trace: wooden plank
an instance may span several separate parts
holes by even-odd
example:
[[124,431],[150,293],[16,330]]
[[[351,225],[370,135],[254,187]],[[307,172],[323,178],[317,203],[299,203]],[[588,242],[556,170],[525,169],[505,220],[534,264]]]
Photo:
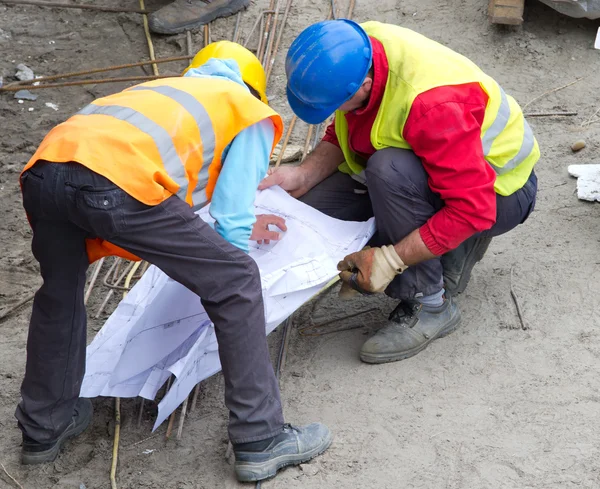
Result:
[[490,22],[498,24],[519,25],[523,23],[523,16],[525,0],[489,0],[488,14]]

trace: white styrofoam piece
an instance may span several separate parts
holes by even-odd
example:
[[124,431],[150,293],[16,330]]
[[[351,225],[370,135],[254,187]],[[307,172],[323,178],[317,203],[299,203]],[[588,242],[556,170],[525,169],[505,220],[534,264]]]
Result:
[[577,195],[580,200],[593,201],[600,201],[600,164],[586,164],[584,165],[570,165],[568,168],[568,173],[572,176],[577,178]]

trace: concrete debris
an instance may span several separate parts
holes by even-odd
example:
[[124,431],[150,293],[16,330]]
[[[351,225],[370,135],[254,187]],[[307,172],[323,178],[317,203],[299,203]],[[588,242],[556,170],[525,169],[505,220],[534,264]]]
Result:
[[571,165],[568,167],[568,171],[571,176],[578,178],[577,183],[577,195],[580,200],[591,201],[600,201],[600,164],[586,164],[582,165]]
[[320,469],[320,468],[317,464],[313,463],[311,464],[300,464],[300,468],[305,475],[310,476],[314,476],[319,473]]
[[14,94],[14,98],[16,99],[20,99],[33,101],[37,100],[38,96],[27,90],[19,90]]
[[[294,145],[288,145],[285,150],[284,155],[282,159],[282,163],[287,163],[297,161],[301,159],[303,151],[303,147]],[[274,150],[273,154],[271,158],[271,163],[273,164],[276,162],[278,157],[281,150],[281,146],[277,146]]]
[[21,81],[29,81],[34,79],[34,75],[33,70],[28,67],[24,64],[18,64],[17,67],[16,78]]
[[55,104],[50,102],[46,102],[48,103],[45,103],[45,106],[50,108],[56,111],[60,110],[59,109],[58,105]]

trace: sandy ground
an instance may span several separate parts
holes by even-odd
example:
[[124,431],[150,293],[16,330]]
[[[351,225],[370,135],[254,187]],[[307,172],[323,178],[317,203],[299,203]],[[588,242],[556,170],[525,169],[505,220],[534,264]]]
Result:
[[[330,451],[304,468],[290,468],[262,486],[266,488],[500,488],[531,489],[600,487],[600,393],[599,271],[600,207],[576,200],[574,179],[567,177],[567,164],[598,161],[600,123],[581,128],[600,105],[599,52],[592,49],[597,23],[566,18],[533,0],[529,0],[523,28],[490,27],[483,0],[383,0],[376,2],[357,1],[355,19],[388,21],[413,28],[471,57],[523,104],[545,92],[584,76],[577,84],[538,99],[527,110],[573,110],[578,117],[530,119],[543,153],[537,169],[540,185],[537,209],[525,226],[493,241],[490,251],[475,270],[470,287],[459,300],[463,315],[462,328],[412,359],[380,367],[361,364],[357,353],[364,339],[381,324],[394,304],[382,297],[341,305],[332,293],[315,306],[309,304],[297,314],[281,384],[287,420],[298,423],[320,420],[328,424],[336,436]],[[139,15],[0,6],[0,75],[10,82],[17,63],[24,63],[43,75],[142,60],[147,52]],[[226,413],[222,400],[222,379],[219,375],[204,384],[198,409],[190,414],[182,441],[164,441],[164,425],[148,440],[156,406],[148,406],[140,430],[135,425],[138,400],[124,400],[122,439],[118,478],[120,488],[187,489],[239,487],[226,460]],[[21,205],[16,176],[47,131],[96,97],[116,91],[126,86],[99,85],[38,92],[38,101],[19,104],[9,94],[0,95],[0,233],[3,251],[0,257],[0,307],[9,307],[38,286],[37,265],[29,249],[31,235]],[[112,399],[95,399],[96,415],[91,429],[66,449],[54,464],[26,469],[19,465],[20,434],[13,416],[25,363],[25,346],[30,308],[26,307],[0,324],[0,460],[25,489],[108,488],[112,432]],[[293,37],[309,23],[326,18],[329,0],[295,0],[269,92],[272,103],[289,122],[290,112],[284,101],[283,56]],[[329,325],[356,329],[315,337],[300,335],[300,328],[371,308],[371,312]],[[185,36],[154,38],[158,56],[184,54]],[[256,1],[242,18],[242,33],[247,33],[267,0]],[[230,38],[235,21],[228,19],[213,24],[213,39]],[[511,284],[520,302],[527,330],[522,329],[509,293]],[[569,146],[579,137],[587,140],[587,148],[574,155]],[[307,127],[298,124],[293,140],[301,145]],[[160,68],[166,73],[177,73],[186,65],[182,62]],[[90,321],[90,340],[105,318]],[[279,347],[280,332],[269,338],[274,355]],[[0,488],[13,486],[0,472]],[[202,46],[201,31],[194,33],[195,46]],[[138,68],[123,72],[124,76],[144,73]],[[45,106],[46,101],[59,105],[57,111]],[[94,311],[100,296],[94,296],[91,305]]]

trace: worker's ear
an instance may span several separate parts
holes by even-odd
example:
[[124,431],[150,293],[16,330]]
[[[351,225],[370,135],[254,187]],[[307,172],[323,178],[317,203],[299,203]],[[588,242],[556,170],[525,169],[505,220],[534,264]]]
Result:
[[373,80],[371,74],[367,75],[362,84],[361,89],[369,94],[372,88]]

